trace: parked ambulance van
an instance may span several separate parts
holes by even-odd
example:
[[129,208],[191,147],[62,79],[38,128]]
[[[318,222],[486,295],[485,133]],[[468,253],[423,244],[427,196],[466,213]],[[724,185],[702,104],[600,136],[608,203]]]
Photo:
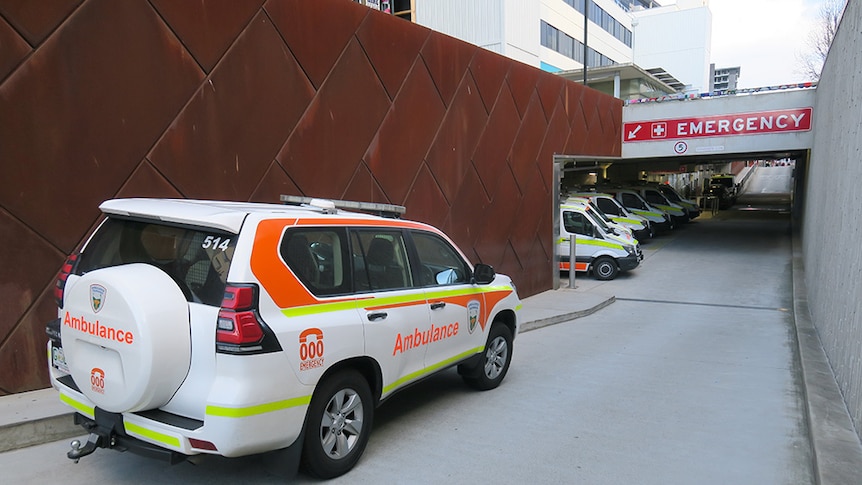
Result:
[[630,189],[637,191],[640,196],[647,201],[650,205],[663,211],[669,214],[677,226],[686,223],[690,220],[688,213],[681,205],[673,203],[664,196],[661,191],[654,187],[646,186],[635,186]]
[[674,220],[665,212],[652,206],[635,191],[626,189],[612,188],[601,188],[602,192],[610,194],[628,210],[649,220],[657,229],[657,231],[668,231],[675,228]]
[[629,241],[634,241],[635,237],[632,230],[625,225],[614,221],[612,219],[608,214],[606,214],[592,202],[589,198],[570,195],[565,202],[565,204],[583,204],[589,206],[597,217],[598,216],[604,223],[610,227],[611,234],[620,236]]
[[629,211],[618,202],[612,195],[604,193],[589,192],[572,194],[573,196],[586,198],[592,203],[593,207],[599,210],[616,223],[624,226],[631,230],[635,238],[642,242],[653,237],[655,233],[650,221],[643,217]]
[[612,280],[622,271],[635,269],[644,258],[636,239],[629,240],[610,232],[610,228],[596,213],[590,205],[575,200],[560,206],[560,236],[557,246],[557,252],[560,262],[560,270],[571,271],[570,250],[571,237],[576,238],[574,271],[591,272],[597,280]]
[[700,210],[696,201],[685,198],[670,185],[662,184],[658,184],[656,187],[672,202],[682,206],[688,213],[690,219],[694,219],[700,215]]

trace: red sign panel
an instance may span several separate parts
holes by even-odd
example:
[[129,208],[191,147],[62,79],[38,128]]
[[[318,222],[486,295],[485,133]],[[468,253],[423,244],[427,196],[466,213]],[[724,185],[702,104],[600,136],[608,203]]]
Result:
[[758,112],[720,115],[690,118],[640,121],[625,123],[623,131],[623,142],[650,141],[707,137],[806,131],[810,130],[813,108],[803,108]]

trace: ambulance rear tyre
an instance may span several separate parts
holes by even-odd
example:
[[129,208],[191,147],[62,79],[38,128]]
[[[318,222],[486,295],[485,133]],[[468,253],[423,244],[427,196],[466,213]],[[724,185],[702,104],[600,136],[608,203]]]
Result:
[[314,394],[309,407],[303,452],[303,463],[307,472],[319,478],[328,479],[339,476],[347,472],[357,463],[367,444],[373,423],[374,405],[369,385],[363,376],[356,371],[348,369],[334,374],[323,381]]
[[507,373],[511,361],[513,336],[509,327],[496,321],[491,328],[480,364],[469,374],[462,375],[465,383],[478,390],[489,390],[498,387]]
[[605,256],[596,259],[593,268],[595,278],[599,280],[605,281],[614,279],[618,273],[618,268],[615,261],[612,258]]

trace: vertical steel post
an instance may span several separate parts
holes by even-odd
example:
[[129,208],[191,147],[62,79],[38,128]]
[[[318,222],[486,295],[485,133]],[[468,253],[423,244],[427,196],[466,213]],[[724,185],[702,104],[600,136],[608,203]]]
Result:
[[570,245],[569,256],[570,260],[569,281],[569,289],[575,289],[576,281],[576,277],[575,275],[576,271],[575,267],[576,257],[576,234],[572,233],[570,236]]

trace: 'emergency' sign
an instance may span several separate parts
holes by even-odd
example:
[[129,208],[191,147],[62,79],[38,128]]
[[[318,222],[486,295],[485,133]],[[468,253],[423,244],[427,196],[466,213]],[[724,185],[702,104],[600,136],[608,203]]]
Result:
[[771,111],[720,115],[690,118],[632,122],[623,124],[623,142],[656,141],[674,139],[773,133],[807,131],[811,129],[812,107],[788,109]]

